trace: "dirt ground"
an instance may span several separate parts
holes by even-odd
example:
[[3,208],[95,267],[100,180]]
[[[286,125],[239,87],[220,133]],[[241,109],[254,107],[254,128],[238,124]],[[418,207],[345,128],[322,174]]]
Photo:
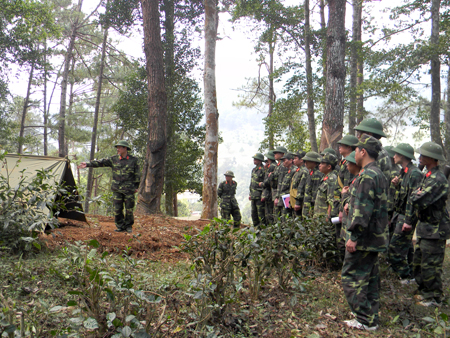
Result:
[[41,236],[50,250],[56,249],[66,245],[66,242],[85,241],[96,239],[100,244],[100,251],[107,251],[111,253],[120,253],[128,247],[130,247],[129,253],[138,258],[145,258],[153,261],[172,262],[187,259],[187,255],[180,251],[178,247],[184,240],[183,234],[194,235],[205,226],[209,222],[206,220],[184,220],[163,216],[135,216],[135,222],[132,233],[118,233],[114,231],[116,229],[113,217],[93,215],[87,215],[88,223],[81,222],[68,219],[59,219],[61,224],[59,228],[54,229]]

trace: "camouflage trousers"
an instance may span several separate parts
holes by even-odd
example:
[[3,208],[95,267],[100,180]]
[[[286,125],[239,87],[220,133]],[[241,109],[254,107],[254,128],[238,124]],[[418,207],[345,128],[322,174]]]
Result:
[[231,215],[233,218],[233,223],[234,227],[239,227],[241,223],[241,216],[240,209],[232,206],[232,208],[230,209],[221,209],[222,220],[223,219],[227,221],[231,220]]
[[265,213],[264,202],[262,202],[260,198],[256,199],[252,199],[251,202],[251,214],[253,225],[254,227],[259,226],[263,224],[265,224]]
[[404,215],[396,214],[392,220],[394,230],[391,237],[388,252],[388,260],[395,273],[402,279],[411,278],[413,269],[411,253],[413,250],[412,240],[415,226],[411,231],[403,232],[402,229],[405,219]]
[[442,269],[445,253],[446,240],[442,239],[418,239],[415,248],[413,264],[413,275],[418,285],[418,291],[425,299],[434,298],[438,301],[440,301],[443,295],[442,278]]
[[342,271],[342,284],[344,293],[351,310],[355,314],[358,321],[363,324],[370,326],[378,325],[379,319],[378,313],[379,309],[379,269],[378,252],[362,251],[357,250],[353,253],[346,251]]
[[[113,194],[113,202],[114,212],[115,224],[118,229],[124,229],[131,228],[134,223],[134,217],[133,212],[135,204],[135,194],[126,194],[114,191]],[[125,216],[123,211],[125,205]]]
[[346,244],[345,239],[345,228],[343,231],[342,227],[342,223],[339,223],[335,224],[335,231],[337,251],[340,261],[342,262],[344,261],[345,251],[346,251],[345,244]]
[[281,214],[283,218],[288,217],[293,217],[293,211],[295,211],[291,208],[288,208],[282,207]]
[[274,220],[274,215],[273,217],[274,209],[274,203],[272,199],[267,199],[264,201],[265,209],[265,219],[266,225],[270,225],[273,224]]

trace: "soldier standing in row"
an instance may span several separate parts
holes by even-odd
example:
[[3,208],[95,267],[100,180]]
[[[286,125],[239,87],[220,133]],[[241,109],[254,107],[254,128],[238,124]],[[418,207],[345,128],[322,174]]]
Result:
[[[83,161],[78,167],[79,169],[90,167],[96,168],[101,167],[112,167],[112,184],[111,189],[113,193],[114,217],[115,218],[116,232],[127,232],[131,233],[134,222],[134,217],[133,212],[135,204],[135,194],[138,189],[140,181],[140,174],[137,158],[128,153],[131,149],[127,141],[121,140],[115,146],[117,150],[117,155],[99,160],[95,160],[87,163]],[[125,205],[125,215],[122,211]]]
[[308,169],[304,166],[303,157],[307,154],[303,151],[299,151],[296,153],[294,153],[294,159],[293,163],[297,168],[295,172],[291,182],[290,195],[290,200],[291,206],[296,217],[301,217],[301,213],[302,209],[299,205],[296,209],[296,200],[298,196],[304,192],[304,186],[306,182],[307,175],[309,174]]
[[262,201],[261,202],[263,186],[259,184],[264,181],[265,170],[262,164],[264,160],[264,156],[260,153],[256,153],[253,157],[253,161],[255,166],[252,170],[251,176],[249,200],[251,201],[251,213],[253,225],[257,227],[265,223],[265,216],[264,205]]
[[302,216],[305,218],[309,218],[313,216],[314,205],[318,187],[322,179],[323,175],[319,170],[318,167],[321,161],[321,158],[319,154],[315,152],[307,152],[303,159],[305,165],[309,171],[309,174],[306,179],[304,195],[302,196],[298,196],[297,200],[296,205],[300,205],[303,201],[303,205]]
[[273,151],[275,159],[278,161],[277,166],[272,174],[270,175],[273,182],[272,196],[274,201],[274,222],[276,222],[281,215],[284,207],[281,200],[280,200],[275,203],[279,182],[282,182],[284,176],[287,171],[286,167],[282,165],[282,161],[281,159],[287,152],[287,148],[280,146]]
[[279,183],[277,189],[277,197],[274,204],[279,204],[280,199],[283,206],[282,212],[282,216],[286,216],[291,217],[292,215],[292,210],[290,207],[290,205],[286,208],[282,199],[282,195],[290,194],[290,190],[292,178],[297,170],[297,167],[293,165],[293,156],[291,153],[287,153],[280,159],[283,161],[283,165],[287,170],[284,175],[282,182],[278,181]]
[[330,222],[332,216],[332,208],[334,201],[334,189],[337,178],[334,173],[334,169],[337,163],[337,158],[331,153],[325,153],[322,158],[321,162],[319,165],[319,169],[323,176],[317,192],[314,208],[314,217],[326,216],[327,221]]
[[218,191],[218,196],[221,200],[220,205],[222,217],[224,220],[229,221],[233,216],[233,223],[236,228],[240,226],[241,219],[241,215],[238,203],[235,197],[236,194],[237,184],[233,179],[235,174],[231,171],[226,171],[224,175],[226,180],[219,184]]
[[266,155],[265,174],[264,178],[264,182],[259,183],[263,188],[262,198],[261,200],[264,204],[266,226],[267,225],[273,224],[274,202],[272,196],[272,190],[274,181],[270,177],[275,170],[276,166],[275,158],[272,149]]

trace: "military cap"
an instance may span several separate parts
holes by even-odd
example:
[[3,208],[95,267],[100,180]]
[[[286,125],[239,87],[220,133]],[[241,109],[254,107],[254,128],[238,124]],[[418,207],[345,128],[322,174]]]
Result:
[[331,153],[326,153],[322,156],[321,163],[325,163],[329,164],[333,167],[335,167],[338,161],[337,157]]
[[306,154],[303,158],[304,161],[309,161],[319,163],[321,162],[321,156],[316,152],[312,152],[314,151],[306,153]]
[[346,157],[344,159],[351,163],[356,164],[355,153],[355,151],[352,152]]
[[224,175],[226,176],[235,177],[233,172],[228,170],[229,171],[226,171]]
[[383,127],[381,123],[377,120],[373,118],[368,118],[361,121],[361,122],[356,128],[355,126],[355,130],[363,132],[367,132],[375,134],[381,136],[386,137],[386,135],[383,131]]
[[264,155],[260,153],[256,153],[252,158],[259,160],[264,161]]
[[286,148],[282,146],[278,146],[274,151],[273,149],[273,153],[281,153],[286,154],[288,152]]
[[301,159],[307,154],[305,153],[307,152],[300,150],[295,153],[293,153],[293,155],[299,158],[300,159]]
[[394,147],[393,147],[392,151],[395,153],[405,156],[405,157],[413,160],[415,159],[414,154],[414,150],[412,146],[406,143],[401,143]]
[[426,142],[419,148],[417,152],[418,152],[422,155],[432,158],[436,160],[441,160],[445,161],[445,158],[443,154],[443,150],[441,146],[434,142],[429,141],[431,142]]
[[122,146],[128,148],[126,149],[131,150],[131,148],[128,142],[124,140],[120,140],[117,144],[114,145],[114,147]]
[[319,154],[322,156],[327,153],[329,153],[335,156],[337,156],[336,151],[334,149],[330,148],[326,148]]
[[391,146],[387,146],[383,148],[387,151],[387,152],[389,156],[389,157],[393,158],[395,154],[395,150],[394,152],[393,149],[395,147]]
[[294,154],[290,152],[286,153],[285,153],[281,159],[282,160],[286,159],[291,160],[294,158]]
[[358,138],[356,136],[348,134],[349,135],[345,135],[341,140],[336,143],[341,144],[354,147],[357,142],[358,142]]
[[275,159],[274,155],[273,150],[269,150],[265,155],[265,157],[271,160],[275,160]]
[[374,151],[378,153],[381,151],[381,144],[377,139],[372,136],[365,134],[363,134],[356,145],[356,147],[360,147],[365,149]]

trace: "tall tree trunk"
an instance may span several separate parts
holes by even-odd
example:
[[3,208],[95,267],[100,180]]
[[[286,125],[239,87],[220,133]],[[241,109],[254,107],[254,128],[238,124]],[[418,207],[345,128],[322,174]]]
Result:
[[360,33],[359,31],[361,27],[361,0],[353,0],[353,11],[352,34],[351,56],[350,75],[350,93],[349,116],[349,134],[354,135],[355,131],[357,110],[357,89],[358,67],[358,55],[360,43]]
[[445,107],[445,116],[444,114],[445,130],[444,151],[446,151],[447,157],[447,161],[450,161],[448,157],[448,151],[450,148],[450,62],[448,66],[447,81],[447,99]]
[[218,143],[219,139],[217,99],[216,94],[215,63],[215,56],[218,22],[217,0],[204,0],[205,10],[205,53],[204,76],[204,90],[205,110],[206,124],[205,145],[204,168],[204,174],[202,195],[203,199],[202,218],[211,219],[218,216],[217,191],[218,150]]
[[160,202],[164,181],[164,170],[167,144],[166,139],[167,105],[167,96],[165,86],[164,69],[163,50],[160,32],[160,25],[159,4],[158,0],[141,0],[142,13],[144,26],[144,49],[146,57],[146,67],[148,83],[148,107],[149,111],[148,124],[149,139],[147,145],[147,151],[140,185],[136,212],[143,214],[151,214],[160,213]]
[[[65,56],[64,66],[64,70],[62,76],[61,85],[60,108],[59,116],[58,139],[59,153],[59,157],[64,157],[67,155],[66,150],[65,126],[66,112],[66,99],[68,80],[71,62],[73,55],[73,51],[77,35],[78,25],[78,16],[72,25],[72,30],[70,38],[69,43]],[[78,0],[77,12],[81,12],[81,8],[83,0]]]
[[432,98],[430,116],[430,128],[431,140],[442,146],[442,140],[440,132],[440,97],[441,93],[440,74],[440,63],[438,47],[439,41],[439,23],[440,17],[439,13],[440,7],[440,0],[432,0],[431,5],[431,10],[432,28],[430,40],[432,55],[430,59],[431,69],[431,80]]
[[178,217],[179,216],[178,213],[178,208],[177,201],[178,203],[177,194],[174,194],[173,197],[173,205],[174,213],[174,217]]
[[274,149],[274,134],[273,125],[271,119],[273,113],[273,109],[275,101],[274,84],[273,74],[274,72],[274,60],[275,40],[273,32],[273,28],[271,26],[271,40],[268,42],[269,46],[269,96],[268,119],[268,137],[269,149]]
[[[175,38],[174,33],[174,0],[164,0],[164,5],[163,7],[165,15],[164,25],[165,29],[165,72],[167,99],[167,113],[168,117],[167,130],[167,143],[168,157],[175,146],[173,142],[175,127],[175,114],[173,101],[174,95],[174,89],[173,87],[175,71],[174,56],[174,42]],[[166,161],[165,176],[165,210],[167,215],[174,216],[173,196],[175,193],[173,175],[175,175],[172,168],[167,166],[167,162]]]
[[47,80],[48,75],[47,54],[48,51],[47,46],[47,41],[45,38],[44,43],[44,77],[43,110],[43,126],[44,126],[43,130],[44,156],[48,156],[48,120],[47,99],[47,84],[48,78]]
[[364,80],[364,59],[362,51],[362,14],[363,4],[362,0],[359,4],[358,12],[357,14],[358,16],[357,20],[359,25],[358,30],[357,41],[359,41],[359,45],[357,45],[357,77],[356,88],[358,93],[356,97],[357,98],[356,117],[356,125],[358,125],[363,119],[365,115],[364,104],[364,93],[362,89],[362,85]]
[[344,101],[345,77],[346,73],[344,60],[345,56],[345,44],[346,40],[345,23],[345,12],[346,0],[328,0],[329,11],[329,15],[327,41],[327,73],[325,111],[322,126],[322,134],[320,150],[330,147],[337,149],[337,142],[342,138],[344,109]]
[[321,42],[322,46],[322,58],[323,74],[323,78],[326,79],[327,69],[327,30],[325,18],[325,0],[320,0],[320,4],[319,5],[320,9],[321,27],[321,35],[320,33],[322,40]]
[[315,114],[314,102],[313,93],[313,78],[311,60],[310,43],[311,45],[310,16],[309,0],[305,0],[304,4],[305,18],[305,23],[304,27],[305,35],[305,51],[306,67],[307,89],[307,108],[308,126],[310,139],[311,149],[317,152],[318,150],[316,135]]
[[[100,108],[100,104],[102,89],[102,85],[106,55],[108,32],[108,27],[105,27],[102,45],[101,56],[98,79],[96,100],[95,104],[94,117],[91,139],[90,161],[93,161],[95,158],[96,148],[97,134],[99,114]],[[93,168],[89,167],[88,173],[86,193],[85,206],[85,212],[89,214],[89,202],[91,197],[93,184]]]
[[22,115],[18,142],[18,154],[22,154],[24,138],[25,125],[27,110],[28,110],[29,100],[31,92],[31,87],[33,78],[34,68],[34,60],[31,64],[30,72],[29,75],[29,79],[27,88],[27,92],[25,97],[22,111]]

